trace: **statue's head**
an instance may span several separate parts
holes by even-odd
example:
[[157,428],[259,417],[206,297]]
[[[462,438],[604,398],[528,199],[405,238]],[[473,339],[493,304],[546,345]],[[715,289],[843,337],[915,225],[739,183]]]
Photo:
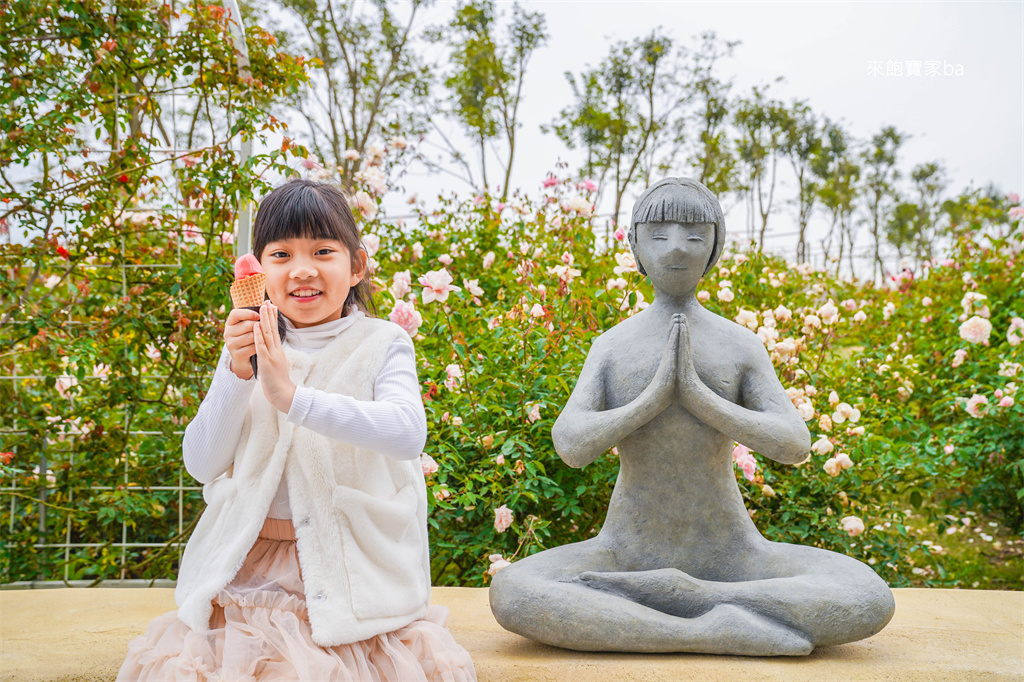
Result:
[[725,244],[725,222],[724,215],[717,197],[703,184],[689,178],[666,178],[656,183],[643,192],[634,205],[631,223],[627,234],[631,249],[637,261],[637,268],[641,274],[647,274],[637,250],[637,226],[641,224],[666,222],[685,223],[710,223],[714,225],[714,246],[702,276],[707,274],[719,259]]

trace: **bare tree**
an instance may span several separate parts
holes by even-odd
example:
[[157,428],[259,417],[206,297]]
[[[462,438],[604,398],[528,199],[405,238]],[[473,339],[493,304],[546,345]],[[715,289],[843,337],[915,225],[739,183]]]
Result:
[[892,126],[886,126],[878,133],[874,135],[861,156],[865,171],[864,186],[865,201],[868,214],[868,223],[874,242],[872,276],[880,278],[884,276],[884,265],[880,255],[880,247],[883,235],[885,216],[893,210],[896,204],[895,183],[900,179],[900,173],[896,166],[898,149],[909,137]]
[[[478,189],[485,191],[490,188],[487,176],[487,142],[499,138],[504,138],[504,159],[497,153],[503,169],[502,200],[507,198],[516,148],[519,109],[527,65],[532,55],[548,38],[543,14],[525,11],[518,3],[513,5],[506,40],[499,40],[496,34],[497,17],[491,0],[473,0],[458,7],[452,20],[445,30],[432,30],[432,39],[449,45],[452,69],[444,83],[453,96],[449,111],[477,143],[480,157],[481,181]],[[452,155],[467,170],[472,182],[472,173],[463,155],[446,139]]]
[[426,105],[431,91],[432,77],[430,68],[415,50],[418,21],[423,11],[434,0],[409,0],[401,3],[384,0],[276,0],[297,23],[300,29],[278,31],[280,39],[305,46],[323,67],[312,77],[313,84],[298,97],[295,106],[309,127],[313,150],[325,162],[340,167],[343,177],[350,178],[359,169],[362,155],[370,143],[395,135],[417,135],[427,127]]

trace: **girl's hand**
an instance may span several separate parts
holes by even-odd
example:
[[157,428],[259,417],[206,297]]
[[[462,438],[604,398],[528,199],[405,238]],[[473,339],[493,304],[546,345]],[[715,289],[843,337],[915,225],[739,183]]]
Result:
[[287,413],[290,409],[296,388],[289,376],[289,364],[279,336],[277,322],[278,308],[269,302],[264,302],[260,309],[259,320],[255,325],[253,330],[261,383],[266,399],[280,411]]
[[682,314],[676,314],[673,319],[680,331],[679,335],[676,388],[676,394],[680,404],[688,410],[695,393],[704,386],[693,365],[693,356],[687,317]]
[[261,318],[257,312],[244,308],[231,309],[225,324],[224,335],[225,344],[231,357],[230,364],[231,370],[235,375],[244,380],[252,379],[253,373],[249,359],[256,351],[253,329],[255,323]]

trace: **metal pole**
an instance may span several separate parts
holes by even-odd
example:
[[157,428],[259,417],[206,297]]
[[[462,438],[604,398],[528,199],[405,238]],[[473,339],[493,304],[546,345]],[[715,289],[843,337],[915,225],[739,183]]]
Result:
[[[228,10],[232,44],[237,54],[237,65],[240,76],[244,79],[251,78],[251,73],[247,47],[245,40],[242,16],[236,0],[223,0],[223,6]],[[234,253],[236,258],[249,252],[251,248],[251,213],[250,202],[242,199],[237,211],[238,216],[234,240]],[[240,148],[239,164],[244,164],[252,154],[252,138],[243,138]]]

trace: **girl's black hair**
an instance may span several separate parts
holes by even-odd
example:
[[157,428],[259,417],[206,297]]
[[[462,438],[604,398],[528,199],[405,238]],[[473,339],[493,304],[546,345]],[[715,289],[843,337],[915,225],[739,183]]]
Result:
[[[349,252],[354,269],[362,263],[356,256],[363,248],[360,232],[344,194],[335,186],[306,179],[293,179],[278,187],[265,196],[259,204],[253,227],[253,253],[260,261],[267,245],[273,242],[292,238],[331,239],[340,241]],[[368,271],[350,291],[345,303],[345,309],[354,304],[368,314],[377,315]]]

